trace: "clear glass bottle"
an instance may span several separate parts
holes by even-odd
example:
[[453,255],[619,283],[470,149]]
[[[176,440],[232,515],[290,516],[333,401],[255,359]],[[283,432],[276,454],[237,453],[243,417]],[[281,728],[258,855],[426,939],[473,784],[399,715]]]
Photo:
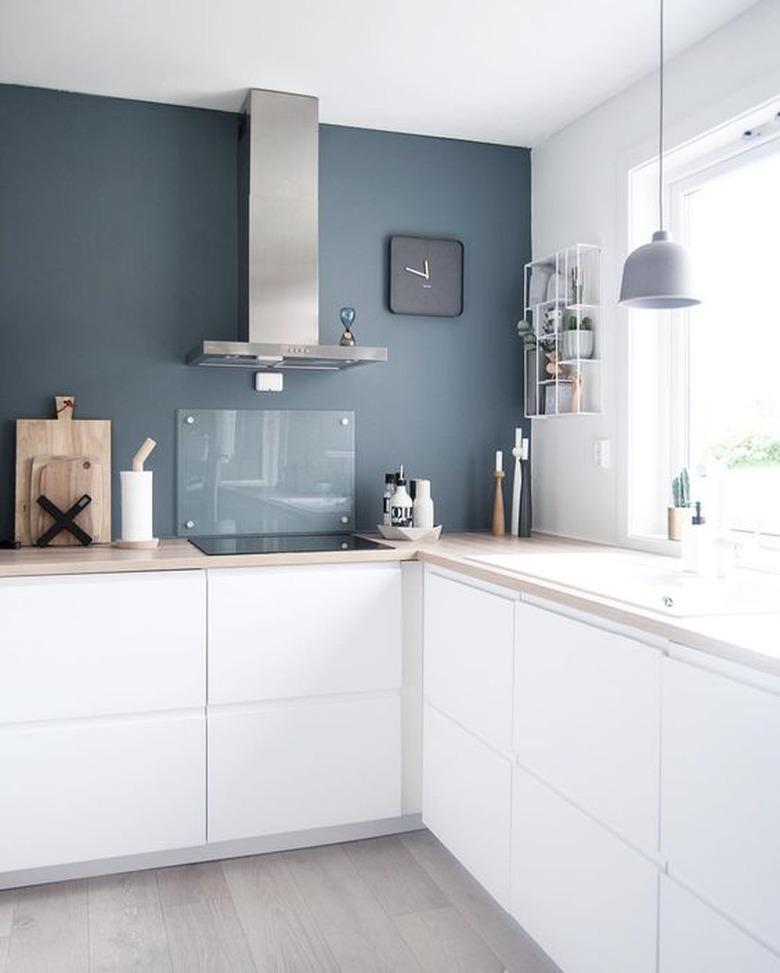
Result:
[[694,506],[695,511],[690,520],[684,523],[681,542],[682,571],[697,574],[710,574],[714,568],[713,549],[711,532],[701,511],[701,502],[697,501]]
[[385,473],[385,482],[383,498],[383,516],[382,521],[383,525],[388,526],[391,524],[391,500],[394,492],[397,477],[397,473]]

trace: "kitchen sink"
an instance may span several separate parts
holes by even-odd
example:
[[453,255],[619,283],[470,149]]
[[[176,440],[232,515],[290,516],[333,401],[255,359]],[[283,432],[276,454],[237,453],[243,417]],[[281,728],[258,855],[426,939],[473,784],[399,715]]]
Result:
[[493,555],[474,557],[470,560],[515,573],[552,582],[639,607],[678,617],[770,613],[780,613],[780,576],[740,569],[721,579],[682,572],[678,559],[655,556],[642,556],[624,553],[583,551],[578,553]]

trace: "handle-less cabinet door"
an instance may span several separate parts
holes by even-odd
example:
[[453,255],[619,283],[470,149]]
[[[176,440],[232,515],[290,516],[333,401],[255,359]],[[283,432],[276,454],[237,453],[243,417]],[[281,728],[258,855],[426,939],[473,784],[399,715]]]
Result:
[[519,762],[631,842],[653,853],[658,847],[659,764],[661,651],[631,639],[528,604],[517,604],[517,641],[515,691],[515,745]]
[[512,692],[514,645],[514,599],[443,577],[425,570],[424,695],[434,706],[504,753],[511,752]]
[[512,913],[519,923],[566,973],[656,973],[657,869],[653,864],[594,821],[521,769],[516,767],[513,797],[512,864]]
[[664,876],[661,880],[660,943],[660,973],[780,973],[780,959],[673,881]]
[[392,818],[400,815],[401,765],[400,698],[397,694],[367,696],[348,699],[320,700],[221,709],[209,715],[209,794],[208,839],[212,842]]
[[509,903],[509,871],[511,792],[511,766],[510,762],[427,704],[424,709],[423,754],[423,822],[501,905],[507,908]]
[[668,658],[663,671],[662,849],[669,862],[669,872],[780,951],[780,696],[768,689],[760,688]]
[[311,565],[209,570],[209,702],[215,704],[392,689],[401,685],[401,573],[399,563],[387,564]]
[[3,626],[0,683],[0,723],[8,723],[180,709],[205,705],[206,629],[206,590],[204,571],[162,571],[105,575],[10,579],[0,581],[0,617]]
[[0,871],[10,871],[199,845],[205,842],[205,722],[201,711],[173,716],[148,716],[0,727]]

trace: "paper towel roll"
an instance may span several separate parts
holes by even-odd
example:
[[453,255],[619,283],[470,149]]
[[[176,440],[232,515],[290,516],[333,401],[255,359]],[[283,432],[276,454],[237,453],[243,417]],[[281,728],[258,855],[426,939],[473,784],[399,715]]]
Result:
[[147,541],[153,539],[153,471],[120,471],[121,505],[122,541]]

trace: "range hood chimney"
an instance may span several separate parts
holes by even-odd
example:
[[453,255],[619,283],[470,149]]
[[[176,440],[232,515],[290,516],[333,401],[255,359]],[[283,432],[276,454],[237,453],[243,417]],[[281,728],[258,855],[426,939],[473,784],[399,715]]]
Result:
[[318,98],[252,89],[244,105],[245,127],[243,135],[248,147],[248,179],[239,180],[240,203],[246,223],[248,253],[242,253],[242,317],[246,313],[247,341],[203,341],[187,355],[187,364],[274,370],[296,369],[331,370],[387,360],[387,348],[319,344],[318,279]]

